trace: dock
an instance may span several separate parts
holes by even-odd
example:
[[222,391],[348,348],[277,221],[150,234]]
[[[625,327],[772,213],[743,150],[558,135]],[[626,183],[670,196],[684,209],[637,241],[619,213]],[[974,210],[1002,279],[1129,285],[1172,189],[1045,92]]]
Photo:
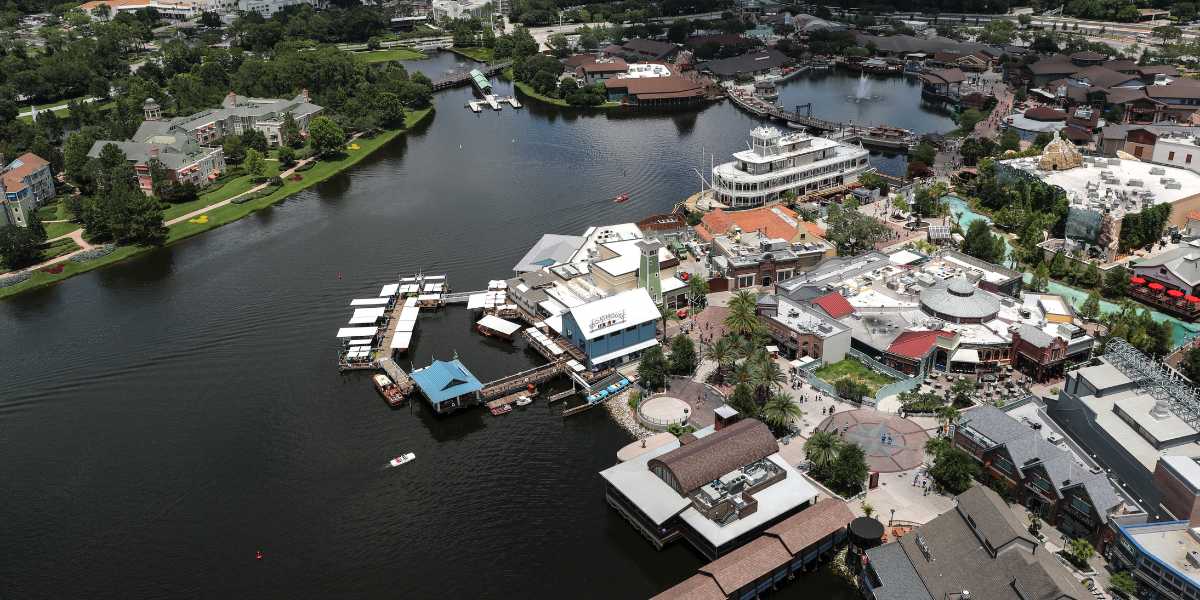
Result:
[[337,337],[341,342],[339,349],[339,371],[383,369],[382,360],[409,350],[416,327],[416,322],[421,310],[425,308],[435,309],[445,305],[444,299],[449,290],[446,275],[416,275],[398,278],[396,282],[383,285],[377,297],[355,299],[350,302],[353,312],[348,325],[338,330]]
[[733,88],[727,90],[727,96],[737,107],[758,117],[781,121],[791,128],[816,130],[828,138],[844,142],[858,142],[863,145],[907,152],[918,142],[918,136],[905,129],[885,126],[867,127],[821,119],[800,112],[800,106],[796,107],[796,111],[788,111],[771,103]]
[[499,398],[506,395],[513,394],[520,390],[523,395],[528,388],[529,383],[535,385],[549,380],[561,374],[565,366],[563,362],[554,362],[519,372],[484,384],[479,393],[480,398],[485,401]]
[[466,107],[473,112],[477,114],[481,113],[485,107],[489,108],[494,111],[500,111],[505,103],[515,109],[519,109],[523,106],[514,96],[501,96],[489,93],[484,95],[483,100],[470,100],[466,103]]

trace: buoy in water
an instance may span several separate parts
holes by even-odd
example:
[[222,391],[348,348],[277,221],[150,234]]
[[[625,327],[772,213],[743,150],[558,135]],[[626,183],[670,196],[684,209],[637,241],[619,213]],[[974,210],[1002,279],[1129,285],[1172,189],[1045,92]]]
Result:
[[264,556],[264,554],[261,550],[257,550],[255,554],[256,560],[262,560]]

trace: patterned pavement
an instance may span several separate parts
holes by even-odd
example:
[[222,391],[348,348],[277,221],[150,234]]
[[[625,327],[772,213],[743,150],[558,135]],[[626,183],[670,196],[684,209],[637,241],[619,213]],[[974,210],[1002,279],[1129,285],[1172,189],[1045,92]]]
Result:
[[889,473],[911,470],[924,462],[924,446],[929,437],[918,423],[894,415],[867,408],[833,414],[820,423],[816,429],[823,431],[831,431],[863,448],[869,468],[879,473]]

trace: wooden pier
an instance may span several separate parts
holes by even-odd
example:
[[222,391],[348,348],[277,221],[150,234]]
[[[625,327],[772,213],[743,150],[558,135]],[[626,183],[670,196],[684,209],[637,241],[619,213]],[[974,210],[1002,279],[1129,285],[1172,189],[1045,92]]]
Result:
[[536,385],[554,378],[561,374],[565,366],[564,362],[554,362],[516,373],[484,384],[479,393],[480,398],[485,401],[491,400],[526,389],[529,384]]
[[556,393],[546,398],[547,403],[551,403],[562,400],[571,396],[579,394],[578,390],[573,388],[571,389]]
[[415,388],[415,383],[403,369],[398,366],[392,358],[388,357],[377,360],[378,368],[382,369],[389,378],[400,388],[404,395],[406,400]]
[[[865,145],[906,152],[916,143],[918,137],[906,130],[891,127],[871,128],[821,119],[800,113],[798,106],[795,112],[789,111],[748,94],[743,94],[730,91],[726,94],[737,107],[757,116],[781,121],[793,128],[802,127],[825,133],[824,137],[844,142],[857,141]],[[879,128],[898,133],[894,136],[883,136],[875,133]],[[904,132],[908,135],[898,135]]]
[[[456,73],[432,82],[433,91],[438,91],[471,83],[474,80],[469,70],[461,73]],[[512,65],[512,61],[501,61],[476,70],[486,76],[490,76],[503,70]]]

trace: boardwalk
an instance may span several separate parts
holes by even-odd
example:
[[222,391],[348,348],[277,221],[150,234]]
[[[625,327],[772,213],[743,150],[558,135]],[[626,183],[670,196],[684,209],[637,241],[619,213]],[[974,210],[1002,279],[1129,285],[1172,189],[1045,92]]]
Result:
[[[472,71],[452,74],[432,82],[433,91],[437,91],[471,83],[473,80]],[[501,61],[476,70],[485,76],[490,76],[495,74],[512,65],[512,61]]]
[[524,388],[531,384],[535,385],[551,379],[561,374],[565,366],[563,362],[553,362],[548,364],[523,371],[489,382],[485,383],[479,393],[481,398],[485,401],[509,394]]

